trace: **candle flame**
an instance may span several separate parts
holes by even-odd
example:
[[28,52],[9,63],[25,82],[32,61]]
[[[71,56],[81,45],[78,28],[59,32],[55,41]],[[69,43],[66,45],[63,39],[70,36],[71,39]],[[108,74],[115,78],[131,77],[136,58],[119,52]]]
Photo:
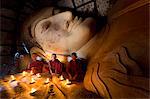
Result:
[[37,91],[35,88],[31,88],[30,94],[31,93],[33,93]]
[[60,80],[64,80],[63,76],[61,74],[60,79]]
[[49,83],[50,81],[48,77],[45,82],[45,83]]
[[34,74],[32,70],[31,69],[30,73],[32,76]]
[[27,72],[25,71],[23,71],[22,74],[22,76],[26,76]]
[[71,84],[71,80],[70,82],[69,79],[66,79],[66,85],[67,85]]
[[12,74],[11,76],[11,79],[14,80],[15,80],[15,78]]
[[39,79],[41,76],[39,73],[35,75],[38,77]]
[[35,79],[33,78],[31,78],[31,83],[35,83]]

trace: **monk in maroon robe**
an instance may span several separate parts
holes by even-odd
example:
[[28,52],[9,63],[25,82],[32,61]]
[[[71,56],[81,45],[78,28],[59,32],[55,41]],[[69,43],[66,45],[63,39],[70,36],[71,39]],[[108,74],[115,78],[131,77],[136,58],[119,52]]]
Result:
[[[35,75],[36,73],[42,73],[42,69],[44,64],[41,60],[37,59],[40,58],[37,54],[33,53],[31,57],[32,58],[32,60],[28,66],[28,70],[32,70]],[[37,57],[38,57],[38,58]]]
[[76,80],[76,81],[81,79],[81,75],[82,77],[81,72],[82,71],[81,68],[82,66],[80,60],[77,59],[77,57],[76,53],[72,53],[72,60],[68,63],[68,67],[67,65],[66,71],[69,77],[69,80]]
[[52,54],[52,58],[51,56],[52,60],[49,61],[49,68],[50,72],[52,75],[55,74],[61,74],[62,72],[62,64],[57,58],[56,54]]

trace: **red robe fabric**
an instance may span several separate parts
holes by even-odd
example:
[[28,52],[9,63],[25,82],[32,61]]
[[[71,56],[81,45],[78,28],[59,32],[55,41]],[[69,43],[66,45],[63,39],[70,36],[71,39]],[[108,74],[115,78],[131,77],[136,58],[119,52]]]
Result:
[[81,73],[81,66],[82,66],[79,60],[76,59],[76,61],[71,60],[68,65],[66,69],[67,74],[69,74],[70,73],[72,77],[76,75],[78,75],[78,78],[80,73]]
[[44,62],[38,61],[32,61],[29,66],[29,69],[33,70],[34,73],[42,73],[42,69],[44,64],[42,63]]
[[50,67],[53,73],[61,74],[62,72],[62,63],[57,59],[56,58],[53,62],[52,60],[50,61],[49,62],[51,66],[52,67]]

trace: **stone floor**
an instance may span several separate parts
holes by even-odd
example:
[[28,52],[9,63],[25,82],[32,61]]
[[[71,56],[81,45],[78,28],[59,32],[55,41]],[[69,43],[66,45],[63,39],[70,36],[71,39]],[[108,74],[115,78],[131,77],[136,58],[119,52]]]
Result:
[[[30,73],[25,73],[23,77],[23,73],[21,73],[19,74],[13,75],[13,77],[11,75],[7,76],[3,79],[0,79],[0,94],[1,98],[5,98],[10,99],[8,98],[19,99],[25,99],[23,98],[30,99],[71,99],[88,98],[100,98],[99,96],[94,93],[91,92],[86,90],[83,85],[82,83],[74,82],[73,81],[70,85],[66,85],[66,80],[62,81],[60,81],[59,77],[55,76],[52,77],[48,74],[41,74],[41,77],[36,76],[38,75],[33,75]],[[45,82],[48,77],[50,80],[50,82],[46,84],[45,83]],[[36,90],[35,92],[31,93],[31,91],[34,87]],[[31,83],[31,82],[33,78],[35,82]],[[12,78],[14,77],[14,79]]]

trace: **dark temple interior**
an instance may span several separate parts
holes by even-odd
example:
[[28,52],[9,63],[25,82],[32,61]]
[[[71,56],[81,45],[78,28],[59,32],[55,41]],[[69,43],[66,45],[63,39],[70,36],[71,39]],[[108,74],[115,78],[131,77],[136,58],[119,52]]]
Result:
[[111,98],[115,99],[126,98],[137,98],[146,99],[150,98],[150,92],[149,83],[150,79],[149,66],[149,22],[149,0],[1,0],[0,5],[0,73],[0,99],[68,99],[96,99]]

